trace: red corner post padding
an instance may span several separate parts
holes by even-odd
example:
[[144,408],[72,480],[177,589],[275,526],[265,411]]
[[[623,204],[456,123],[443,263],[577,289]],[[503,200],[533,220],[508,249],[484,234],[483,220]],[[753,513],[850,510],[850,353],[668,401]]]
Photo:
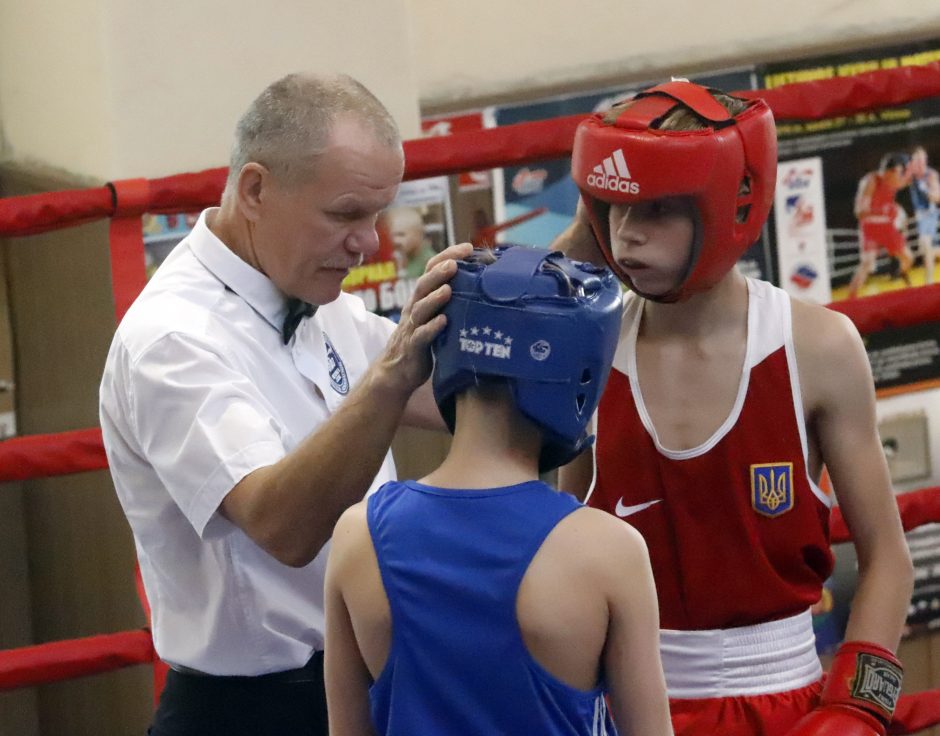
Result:
[[116,321],[120,322],[129,307],[146,284],[145,258],[141,217],[150,205],[150,181],[145,179],[115,181],[110,185],[114,193],[115,207],[110,226],[110,243],[112,278]]
[[27,687],[110,671],[128,666],[153,662],[155,656],[150,631],[138,630],[54,642],[8,650],[0,651],[0,691]]

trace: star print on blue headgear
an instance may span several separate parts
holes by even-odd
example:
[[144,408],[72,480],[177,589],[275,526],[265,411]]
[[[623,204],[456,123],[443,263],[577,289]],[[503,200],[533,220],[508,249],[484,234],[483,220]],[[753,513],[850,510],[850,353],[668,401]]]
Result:
[[448,325],[431,346],[435,357],[433,388],[436,402],[451,432],[454,428],[456,395],[477,383],[481,377],[506,378],[519,411],[543,430],[543,442],[539,465],[543,472],[568,462],[594,441],[584,429],[596,408],[606,382],[618,340],[621,312],[621,287],[609,269],[567,259],[560,253],[520,245],[475,252],[466,260],[458,262],[458,270],[451,281],[452,295],[444,311]]

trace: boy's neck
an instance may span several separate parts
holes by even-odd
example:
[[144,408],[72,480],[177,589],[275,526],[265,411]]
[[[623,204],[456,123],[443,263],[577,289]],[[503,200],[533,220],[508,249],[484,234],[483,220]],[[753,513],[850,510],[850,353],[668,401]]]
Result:
[[508,384],[471,389],[457,398],[455,432],[448,455],[440,466],[420,482],[442,488],[483,489],[508,486],[539,479],[538,461],[541,444],[541,433],[536,426],[517,411]]
[[647,300],[644,307],[641,331],[647,337],[682,335],[694,337],[705,337],[729,328],[739,328],[743,318],[745,325],[748,306],[748,291],[746,277],[734,268],[715,285],[707,290],[693,295],[684,301],[666,304]]

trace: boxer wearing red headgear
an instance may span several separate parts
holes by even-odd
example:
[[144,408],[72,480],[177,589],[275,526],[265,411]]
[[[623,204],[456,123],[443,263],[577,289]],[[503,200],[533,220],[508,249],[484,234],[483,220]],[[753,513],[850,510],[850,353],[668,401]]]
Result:
[[[572,161],[572,175],[581,190],[595,234],[610,265],[628,285],[634,286],[629,274],[611,257],[611,238],[607,215],[611,205],[628,205],[666,198],[687,198],[696,206],[697,231],[686,275],[670,292],[656,295],[660,301],[677,301],[715,285],[758,238],[772,203],[776,168],[776,146],[775,129],[769,108],[760,100],[742,104],[742,111],[734,116],[704,88],[682,81],[673,81],[639,93],[633,103],[620,109],[616,115],[595,115],[578,127]],[[670,130],[655,125],[677,104],[674,95],[681,95],[712,127],[689,130]]]
[[[627,299],[615,363],[597,414],[596,479],[588,503],[621,517],[641,532],[649,546],[660,605],[661,648],[675,730],[679,736],[792,736],[811,733],[883,734],[900,684],[900,668],[894,657],[912,588],[911,564],[875,425],[874,392],[867,356],[853,324],[837,313],[797,301],[766,282],[745,278],[733,265],[759,235],[770,207],[776,170],[773,120],[764,103],[727,97],[686,82],[673,82],[647,91],[580,125],[576,138],[571,171],[583,194],[579,217],[554,245],[576,258],[608,262],[635,293]],[[827,466],[859,555],[859,580],[843,647],[824,689],[809,613],[833,567],[828,532],[830,497],[818,486],[823,465]],[[587,494],[593,473],[592,457],[587,452],[559,474],[561,488]]]

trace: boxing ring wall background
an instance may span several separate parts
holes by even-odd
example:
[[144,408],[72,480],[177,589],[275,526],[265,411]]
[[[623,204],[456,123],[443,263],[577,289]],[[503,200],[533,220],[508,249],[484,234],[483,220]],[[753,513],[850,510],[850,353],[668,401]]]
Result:
[[[162,178],[117,181],[102,187],[0,199],[0,238],[11,238],[5,250],[28,264],[30,250],[60,247],[43,241],[43,234],[69,228],[79,242],[100,237],[94,222],[108,220],[109,264],[113,294],[113,315],[118,321],[146,282],[141,217],[145,213],[194,212],[217,203],[228,170],[223,168]],[[75,480],[94,478],[80,494],[112,493],[98,427],[71,425],[41,388],[18,393],[19,402],[38,402],[44,426],[21,426],[24,436],[0,442],[0,482],[20,487],[25,496],[42,496],[33,513],[41,517],[43,506],[82,501],[64,498],[61,484],[53,490],[43,487],[44,479],[67,476]],[[71,638],[0,650],[0,692],[55,688],[56,684],[142,665],[153,670],[155,695],[162,684],[163,667],[156,659],[147,627],[121,631],[118,625],[110,633],[74,631]],[[569,156],[575,126],[584,116],[577,116],[405,142],[406,180]],[[817,119],[900,104],[940,94],[940,63],[782,87],[741,95],[765,97],[778,119]],[[863,333],[940,319],[940,285],[837,303],[831,307],[848,315]],[[939,632],[928,642],[912,640],[902,645],[902,659],[918,658],[916,670],[934,673],[930,682],[907,681],[907,695],[900,710],[896,733],[913,733],[940,720],[940,636]],[[105,264],[90,262],[74,267],[73,289],[28,295],[38,306],[47,306],[50,312],[109,309],[106,289],[90,293],[84,287]],[[69,365],[102,366],[105,352],[66,330],[58,330],[53,316],[43,357],[67,370]],[[940,520],[940,488],[926,488],[897,497],[906,530]],[[104,544],[95,544],[95,521],[81,515],[75,523],[91,527],[82,561],[87,569],[111,569],[116,563]],[[120,593],[107,583],[100,589],[101,620],[106,620],[112,596],[127,599],[134,584],[133,563],[128,561],[125,571],[117,576]],[[47,607],[33,605],[33,617],[67,621],[78,614],[65,598]],[[833,542],[847,542],[848,534],[837,510],[832,525]],[[54,553],[58,530],[44,529],[42,543]],[[2,606],[29,605],[29,601],[10,596]],[[88,405],[96,406],[96,383],[88,388]],[[9,560],[9,565],[29,566],[30,560]],[[0,733],[6,733],[3,712],[0,707]],[[128,530],[121,543],[132,549]],[[30,384],[21,370],[17,383]],[[115,502],[109,513],[121,514]],[[5,633],[0,617],[0,637]]]

